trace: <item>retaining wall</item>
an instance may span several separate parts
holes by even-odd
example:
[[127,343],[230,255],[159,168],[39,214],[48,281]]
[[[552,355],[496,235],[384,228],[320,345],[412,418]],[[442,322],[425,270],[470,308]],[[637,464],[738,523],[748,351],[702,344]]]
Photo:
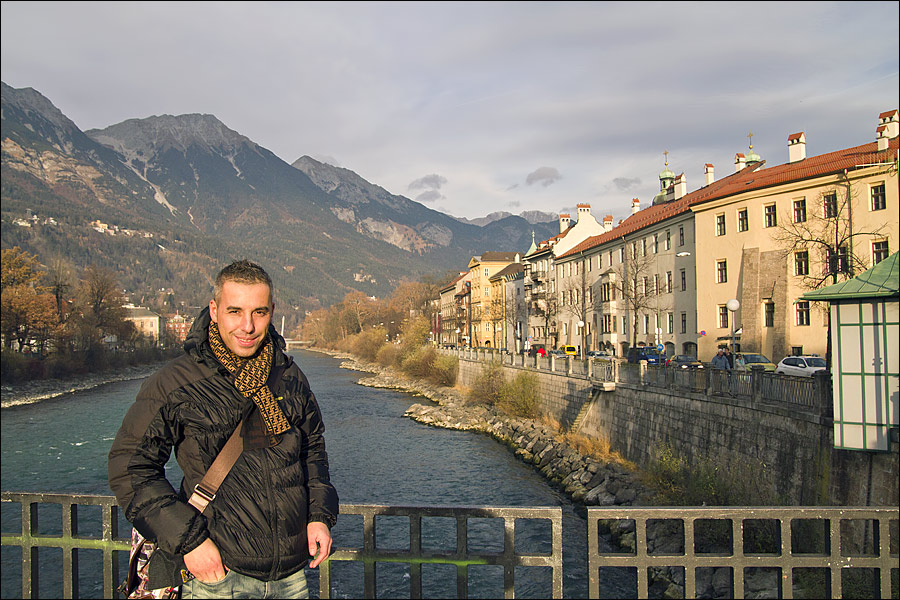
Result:
[[[833,426],[830,419],[787,406],[755,402],[749,399],[707,395],[634,384],[616,383],[614,391],[599,391],[588,378],[530,370],[538,376],[543,411],[570,428],[584,407],[578,431],[585,435],[607,437],[613,450],[639,465],[647,465],[655,448],[665,443],[691,463],[707,455],[720,464],[765,465],[783,502],[796,505],[880,505],[897,506],[900,502],[898,487],[900,443],[893,442],[891,453],[853,452],[833,449]],[[460,358],[458,382],[469,387],[481,372],[484,363]],[[502,366],[507,379],[516,375],[523,367]]]

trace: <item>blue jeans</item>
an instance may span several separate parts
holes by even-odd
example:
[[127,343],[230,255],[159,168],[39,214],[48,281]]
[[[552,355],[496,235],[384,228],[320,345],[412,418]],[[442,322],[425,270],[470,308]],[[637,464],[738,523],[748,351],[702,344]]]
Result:
[[182,599],[217,599],[221,598],[268,599],[304,599],[309,598],[305,570],[301,569],[296,573],[278,581],[263,581],[229,570],[223,579],[213,583],[206,583],[194,579],[182,586]]

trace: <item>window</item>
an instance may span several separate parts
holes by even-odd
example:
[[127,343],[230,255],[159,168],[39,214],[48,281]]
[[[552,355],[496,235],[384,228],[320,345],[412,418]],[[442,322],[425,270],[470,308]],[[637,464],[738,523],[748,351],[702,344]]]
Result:
[[666,230],[665,250],[670,250],[671,248],[671,236],[670,231]]
[[823,215],[825,219],[837,218],[837,197],[836,193],[826,193],[823,198]]
[[489,268],[484,268],[484,276],[487,277],[489,276]]
[[[793,356],[802,356],[803,354],[803,347],[801,346],[792,346],[792,350],[791,351]],[[797,362],[803,362],[798,360]]]
[[646,296],[650,293],[649,288],[649,283],[648,276],[647,278],[646,276],[642,278],[642,294]]
[[885,184],[880,184],[871,187],[871,206],[873,211],[884,210],[886,207]]
[[685,268],[680,270],[681,282],[681,291],[686,291],[687,288],[686,283],[686,272]]
[[727,283],[727,260],[722,260],[717,262],[717,283]]
[[684,311],[681,314],[681,333],[687,333],[687,315]]
[[658,254],[659,250],[659,234],[654,234],[653,239],[653,252]]
[[657,294],[663,293],[662,292],[662,291],[659,284],[659,274],[654,274],[653,279],[653,292]]
[[644,334],[646,334],[650,333],[650,316],[645,314],[644,319]]
[[810,310],[808,301],[798,301],[796,304],[796,324],[799,326],[810,326]]
[[805,199],[798,199],[793,201],[794,222],[797,223],[806,222],[806,203]]
[[840,273],[849,273],[849,255],[847,246],[841,246],[836,253],[830,247],[827,252],[827,266],[829,274]]
[[775,313],[775,303],[769,302],[764,304],[765,324],[766,327],[774,327]]
[[742,209],[738,211],[738,229],[741,233],[749,230],[748,209]]
[[719,328],[728,328],[729,319],[728,310],[726,305],[719,305]]
[[726,229],[725,214],[720,214],[716,216],[716,236],[722,236],[726,235]]
[[641,240],[641,255],[643,256],[647,256],[647,239],[645,238]]
[[684,232],[684,228],[683,227],[679,227],[679,246],[683,246],[685,242]]
[[632,244],[632,250],[631,254],[633,259],[636,259],[638,255],[637,252],[637,245],[634,241]]
[[774,204],[764,206],[765,225],[767,228],[776,227],[777,225],[776,205]]
[[667,316],[667,333],[671,335],[674,331],[674,313],[669,312]]
[[673,280],[672,273],[673,272],[669,271],[666,274],[666,293],[671,293],[673,290]]
[[888,241],[876,241],[872,243],[873,260],[873,264],[876,264],[887,258],[889,255],[889,248]]
[[598,270],[602,269],[603,267],[603,258],[602,253],[597,255],[597,266]]
[[622,326],[622,331],[627,333],[628,329],[628,322],[627,315],[626,315],[622,317],[622,321],[623,325]]
[[794,254],[795,262],[795,275],[800,276],[804,276],[809,274],[809,260],[808,251],[799,251]]

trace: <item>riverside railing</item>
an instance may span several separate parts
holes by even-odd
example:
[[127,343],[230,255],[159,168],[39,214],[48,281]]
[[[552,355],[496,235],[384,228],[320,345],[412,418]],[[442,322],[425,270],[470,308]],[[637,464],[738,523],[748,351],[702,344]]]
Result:
[[[848,507],[704,507],[700,508],[593,507],[587,508],[587,550],[589,598],[599,598],[605,569],[628,569],[631,589],[614,590],[625,597],[646,598],[663,590],[667,597],[702,597],[705,592],[697,581],[714,582],[718,597],[746,597],[752,579],[763,582],[763,597],[794,598],[795,588],[807,597],[841,597],[845,590],[857,597],[897,597],[900,578],[898,508]],[[319,567],[319,596],[331,598],[334,567],[344,560],[363,563],[363,596],[375,599],[377,564],[401,563],[409,565],[409,596],[422,597],[423,564],[455,565],[457,597],[468,598],[468,569],[475,565],[502,565],[504,597],[514,598],[516,566],[539,566],[551,569],[552,598],[563,598],[562,515],[561,507],[444,507],[341,504],[341,519],[362,517],[362,543],[355,548],[335,547],[331,558]],[[38,597],[41,577],[53,569],[62,570],[62,598],[79,598],[79,551],[84,550],[102,552],[103,598],[113,598],[127,560],[131,541],[120,536],[120,517],[113,496],[100,496],[1,492],[4,505],[20,505],[21,531],[2,533],[2,546],[18,546],[22,552],[21,598]],[[516,553],[515,524],[518,519],[538,519],[550,521],[550,553]],[[497,519],[503,522],[503,551],[474,553],[467,545],[469,519]],[[432,550],[422,547],[423,518],[447,518],[455,523],[455,550]],[[379,546],[379,516],[408,520],[409,542],[405,549],[385,549]],[[82,526],[82,511],[99,506],[100,526],[93,532]],[[620,553],[600,552],[599,537],[604,531],[614,532]],[[63,559],[40,562],[38,549],[62,549]],[[46,505],[62,508],[60,522],[47,524]],[[100,577],[95,569],[89,575]]]
[[747,398],[756,402],[765,402],[826,416],[831,415],[832,407],[830,380],[827,373],[808,378],[782,375],[757,369],[742,371],[722,371],[709,368],[686,368],[628,363],[620,359],[599,359],[583,360],[573,356],[532,357],[522,354],[513,354],[498,350],[462,348],[439,350],[462,359],[483,362],[497,362],[507,366],[524,368],[598,381],[647,386],[702,393],[712,396]]

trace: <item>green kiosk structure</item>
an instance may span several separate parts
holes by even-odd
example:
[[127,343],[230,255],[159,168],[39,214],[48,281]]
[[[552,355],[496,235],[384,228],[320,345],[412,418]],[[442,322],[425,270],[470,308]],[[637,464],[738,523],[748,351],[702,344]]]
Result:
[[883,260],[855,278],[804,294],[802,299],[812,301],[826,301],[830,303],[830,323],[834,417],[834,447],[839,449],[890,452],[892,434],[896,438],[900,424],[900,269],[900,251]]

